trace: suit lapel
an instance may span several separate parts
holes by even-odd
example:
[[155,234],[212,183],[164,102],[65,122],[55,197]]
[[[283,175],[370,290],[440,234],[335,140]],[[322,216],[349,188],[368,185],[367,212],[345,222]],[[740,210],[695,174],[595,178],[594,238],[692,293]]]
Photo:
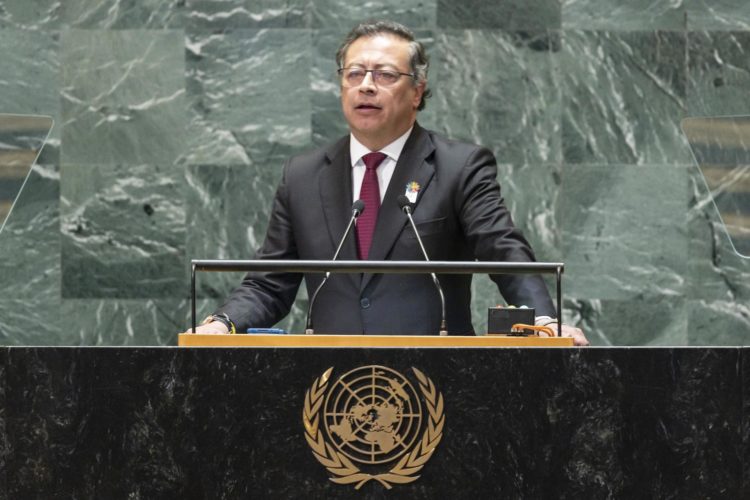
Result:
[[[349,140],[348,135],[331,147],[326,153],[329,163],[323,168],[319,177],[319,189],[322,206],[333,250],[334,252],[343,236],[351,214],[352,195],[351,178],[351,164],[349,150]],[[353,227],[351,232],[343,246],[338,260],[357,260],[356,243],[356,238]],[[355,284],[360,280],[356,279]]]
[[[417,206],[434,173],[434,166],[425,160],[434,151],[434,147],[428,135],[416,122],[414,128],[406,143],[397,163],[379,211],[371,248],[369,254],[369,260],[385,260],[400,233],[409,222],[399,207],[397,198],[404,193],[408,182],[415,181],[420,185],[420,193],[416,201]],[[361,289],[365,288],[372,278],[373,274],[365,274],[362,280]]]

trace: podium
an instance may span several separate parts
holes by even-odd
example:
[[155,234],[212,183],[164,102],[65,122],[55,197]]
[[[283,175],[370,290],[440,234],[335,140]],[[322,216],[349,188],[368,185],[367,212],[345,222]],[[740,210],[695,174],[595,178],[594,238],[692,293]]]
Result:
[[402,348],[439,347],[447,348],[460,347],[573,347],[573,339],[569,337],[507,336],[496,335],[474,336],[417,336],[395,335],[304,335],[290,334],[285,335],[269,334],[230,334],[216,335],[180,333],[177,344],[182,347],[300,347],[398,347]]
[[[0,351],[0,498],[450,498],[748,498],[748,440],[750,397],[750,363],[745,363],[747,348],[589,348],[461,346],[453,347],[302,347],[271,345],[250,347],[8,348]],[[390,463],[363,464],[342,453],[354,455],[342,439],[355,435],[368,441],[378,462],[382,450],[408,450]],[[361,385],[376,379],[382,398],[370,409]],[[432,337],[434,342],[488,342],[481,337]],[[401,441],[383,439],[400,418],[406,426],[398,430]],[[262,337],[235,334],[233,340],[262,341]],[[286,336],[287,341],[312,341],[301,336]]]

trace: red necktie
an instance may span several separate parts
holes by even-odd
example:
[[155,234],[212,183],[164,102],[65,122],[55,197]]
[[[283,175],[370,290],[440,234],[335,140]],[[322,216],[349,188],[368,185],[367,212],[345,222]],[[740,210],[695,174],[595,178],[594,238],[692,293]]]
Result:
[[359,258],[363,260],[367,260],[377,219],[380,202],[380,198],[379,185],[377,175],[377,168],[386,157],[387,155],[381,152],[372,152],[362,156],[366,169],[360,192],[360,199],[364,202],[365,207],[362,213],[357,220],[356,231],[357,229],[358,253]]

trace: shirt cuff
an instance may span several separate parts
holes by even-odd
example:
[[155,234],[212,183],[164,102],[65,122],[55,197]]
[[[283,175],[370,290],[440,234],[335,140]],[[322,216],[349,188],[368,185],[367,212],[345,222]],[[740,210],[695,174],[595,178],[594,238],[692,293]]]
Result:
[[553,318],[549,316],[536,316],[535,319],[535,326],[547,326],[550,324],[556,323],[558,322],[557,318]]

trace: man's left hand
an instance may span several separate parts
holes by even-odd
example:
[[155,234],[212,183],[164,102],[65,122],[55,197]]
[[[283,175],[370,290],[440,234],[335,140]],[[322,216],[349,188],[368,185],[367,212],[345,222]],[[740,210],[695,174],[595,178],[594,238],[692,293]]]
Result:
[[[588,346],[589,342],[586,338],[582,330],[576,327],[564,324],[563,323],[561,328],[563,337],[572,337],[574,341],[574,345],[579,346]],[[557,323],[550,323],[552,324],[546,325],[554,330],[556,336],[558,327]]]

